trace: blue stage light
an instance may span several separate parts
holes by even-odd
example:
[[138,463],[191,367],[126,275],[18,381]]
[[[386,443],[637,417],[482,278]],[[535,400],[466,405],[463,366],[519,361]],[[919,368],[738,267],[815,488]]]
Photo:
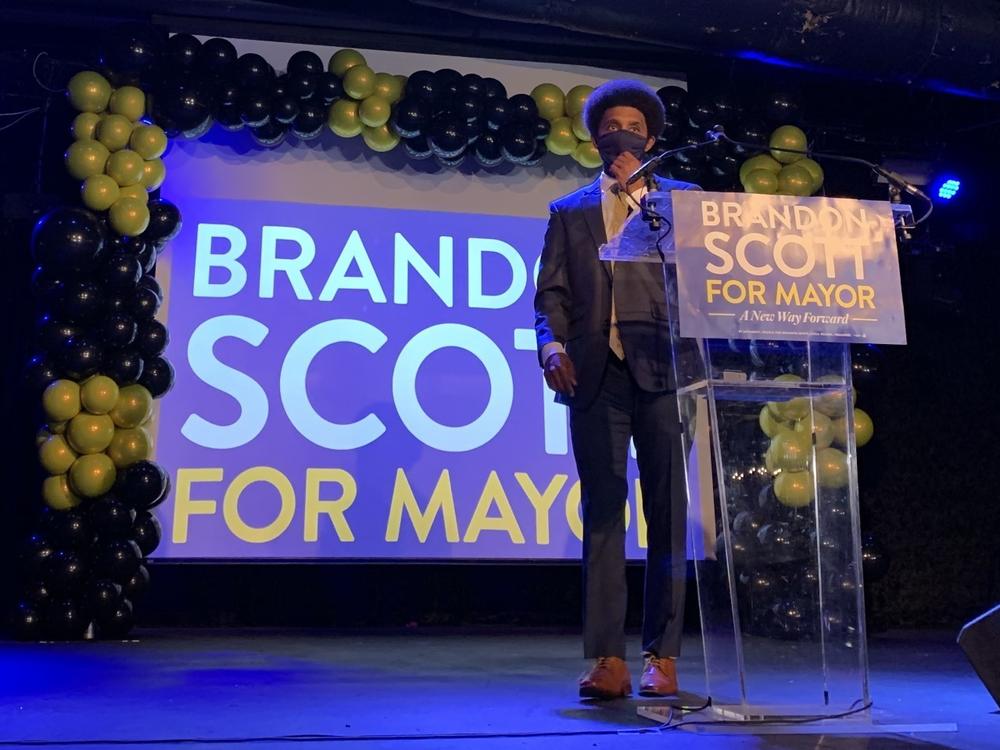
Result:
[[943,200],[950,200],[954,198],[960,190],[961,184],[960,180],[953,178],[947,178],[941,182],[937,192],[937,197]]

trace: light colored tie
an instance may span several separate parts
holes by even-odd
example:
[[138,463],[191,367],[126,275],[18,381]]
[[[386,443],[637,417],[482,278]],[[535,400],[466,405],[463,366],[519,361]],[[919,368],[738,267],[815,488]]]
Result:
[[[625,360],[625,352],[621,339],[617,319],[614,292],[614,262],[611,260],[612,282],[612,293],[610,326],[609,347],[619,359]],[[621,230],[623,224],[631,212],[631,208],[622,194],[618,193],[613,205],[614,210],[612,215],[608,233],[609,237],[617,235]]]

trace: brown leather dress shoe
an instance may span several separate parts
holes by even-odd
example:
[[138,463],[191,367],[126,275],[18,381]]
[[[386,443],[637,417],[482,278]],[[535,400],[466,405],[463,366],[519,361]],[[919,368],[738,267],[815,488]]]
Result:
[[593,698],[607,700],[625,697],[631,693],[631,680],[626,663],[619,657],[600,657],[586,674],[582,676],[579,682],[579,695],[583,698]]
[[647,697],[658,697],[675,696],[678,691],[678,684],[675,660],[668,658],[660,658],[648,655],[645,659],[644,669],[640,681],[639,695]]

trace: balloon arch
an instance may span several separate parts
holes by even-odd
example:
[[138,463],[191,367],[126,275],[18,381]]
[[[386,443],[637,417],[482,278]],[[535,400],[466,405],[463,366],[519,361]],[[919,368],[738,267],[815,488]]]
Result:
[[[30,246],[37,267],[31,280],[40,314],[35,355],[27,367],[26,388],[40,402],[42,426],[36,438],[42,470],[40,516],[21,554],[25,584],[13,618],[15,634],[24,639],[122,638],[133,627],[133,604],[150,586],[145,559],[158,546],[162,529],[150,511],[169,496],[169,474],[152,460],[148,424],[155,401],[171,389],[174,371],[163,355],[169,332],[155,317],[163,297],[155,276],[157,258],[182,226],[179,209],[160,195],[167,171],[162,159],[170,138],[199,138],[215,124],[231,132],[245,129],[260,148],[276,147],[291,133],[299,142],[318,138],[327,128],[340,138],[361,137],[368,148],[381,153],[401,146],[412,160],[433,158],[446,170],[473,159],[483,173],[510,164],[530,169],[547,154],[573,160],[588,171],[601,165],[581,114],[591,87],[580,85],[566,91],[542,82],[529,93],[508,94],[501,81],[449,69],[412,72],[409,76],[372,71],[359,51],[340,49],[325,63],[312,51],[295,52],[280,75],[260,54],[239,55],[231,41],[216,37],[203,42],[186,33],[165,38],[143,28],[116,35],[102,52],[97,69],[76,73],[68,83],[67,98],[76,112],[64,166],[81,185],[79,201],[54,208],[36,223]],[[674,85],[659,90],[668,119],[657,145],[663,149],[701,141],[706,128],[722,123],[741,141],[762,144],[758,154],[720,141],[703,150],[679,154],[664,167],[664,174],[714,189],[810,195],[821,189],[824,175],[816,162],[780,149],[806,150],[797,103],[788,95],[776,94],[757,112],[726,96],[698,97]],[[837,473],[844,454],[824,443],[824,467],[781,466],[782,460],[798,461],[802,434],[825,442],[830,420],[798,432],[790,430],[796,416],[777,411],[761,414],[761,427],[775,446],[761,455],[762,488],[780,509],[810,502],[791,469]],[[738,516],[742,528],[759,534],[762,519]]]

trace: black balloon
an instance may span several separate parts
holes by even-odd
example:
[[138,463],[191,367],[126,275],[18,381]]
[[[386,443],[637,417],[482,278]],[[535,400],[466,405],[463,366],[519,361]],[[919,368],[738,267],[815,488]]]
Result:
[[24,600],[32,603],[43,609],[53,600],[54,593],[51,587],[41,578],[36,579],[28,582],[23,589]]
[[149,224],[141,236],[145,239],[156,243],[163,242],[173,239],[180,230],[182,225],[180,212],[175,204],[163,198],[157,198],[149,201],[148,205],[150,216]]
[[91,526],[101,540],[123,539],[128,538],[131,534],[136,515],[135,511],[114,495],[109,494],[98,499],[90,505],[87,511],[87,518]]
[[548,151],[544,143],[540,140],[536,140],[534,151],[529,157],[521,162],[525,166],[534,166],[538,164]]
[[103,247],[104,239],[100,224],[94,214],[87,210],[80,208],[60,207],[50,211],[37,221],[32,233],[31,244],[33,256],[38,263],[50,270],[63,269],[86,270],[93,267]]
[[75,336],[79,336],[83,331],[82,327],[75,323],[62,321],[46,313],[39,320],[37,324],[36,333],[38,344],[48,352],[59,352],[67,341]]
[[765,114],[774,125],[784,125],[789,124],[796,125],[800,124],[801,112],[797,101],[792,94],[785,92],[777,92],[768,99],[765,106]]
[[539,116],[535,121],[535,134],[537,139],[544,140],[549,134],[551,127],[549,121]]
[[37,266],[32,273],[31,282],[32,291],[38,303],[43,309],[58,305],[65,288],[66,280],[64,275],[56,272],[47,270],[42,266]]
[[168,481],[166,473],[158,464],[148,460],[141,460],[129,466],[118,474],[116,494],[128,505],[137,511],[151,509],[166,499],[168,487]]
[[319,74],[316,84],[314,96],[325,105],[329,105],[334,101],[343,97],[344,93],[342,83],[339,77],[335,74],[331,72],[325,72]]
[[287,95],[276,99],[272,103],[272,116],[273,120],[282,125],[289,125],[295,120],[299,113],[301,107],[299,97],[291,95]]
[[498,99],[506,101],[507,97],[507,91],[503,84],[498,80],[494,78],[483,78],[482,83],[483,96],[488,101]]
[[230,72],[237,59],[237,52],[235,47],[229,40],[221,38],[212,38],[203,43],[197,54],[197,66],[204,74],[214,77],[220,77]]
[[214,114],[216,120],[221,127],[228,131],[233,132],[243,129],[245,125],[238,105],[227,103],[219,106],[215,109]]
[[465,94],[479,98],[480,100],[485,99],[485,90],[484,79],[477,74],[471,73],[464,75],[462,79],[461,91]]
[[874,396],[881,392],[883,383],[881,375],[883,355],[881,349],[875,344],[861,344],[851,346],[851,372],[852,382],[859,392],[867,397]]
[[96,373],[101,367],[104,355],[104,348],[96,339],[85,335],[81,335],[68,340],[59,354],[58,361],[63,372],[71,379],[82,380]]
[[152,553],[159,545],[162,535],[162,530],[158,519],[146,510],[136,512],[136,517],[132,529],[132,538],[138,545],[144,557]]
[[672,147],[677,143],[684,130],[683,126],[679,119],[668,115],[664,122],[664,128],[658,139],[658,143],[663,149]]
[[503,160],[500,137],[496,131],[488,130],[481,134],[474,144],[473,149],[474,157],[479,164],[487,168],[499,165]]
[[109,315],[102,324],[100,329],[102,340],[107,347],[117,349],[123,348],[131,344],[135,339],[137,331],[137,325],[135,320],[132,316],[125,313],[116,312]]
[[532,97],[527,94],[516,94],[508,99],[507,106],[507,113],[511,121],[522,123],[533,123],[538,116],[538,110],[537,105]]
[[72,598],[64,598],[54,601],[50,606],[46,614],[46,630],[48,635],[57,639],[73,639],[82,637],[90,624],[90,617],[87,608],[78,601]]
[[481,99],[479,96],[468,94],[463,94],[458,96],[456,103],[455,110],[456,114],[468,121],[472,121],[479,118],[483,110]]
[[133,25],[111,27],[107,29],[98,64],[114,85],[140,85],[143,80],[160,62],[165,42],[163,33],[150,27]]
[[130,540],[118,539],[99,543],[94,555],[96,571],[118,583],[123,584],[131,578],[135,573],[141,563],[142,557],[138,546]]
[[138,258],[133,255],[122,253],[117,253],[109,258],[104,264],[101,273],[102,281],[108,289],[115,291],[123,291],[135,288],[143,272],[142,265]]
[[442,166],[450,168],[459,166],[464,160],[466,154],[464,149],[457,154],[457,155],[449,157],[445,157],[435,154],[435,158]]
[[484,115],[490,129],[498,130],[507,123],[510,117],[509,109],[507,100],[500,98],[493,98],[488,100],[484,110]]
[[725,125],[735,121],[742,113],[740,105],[728,95],[722,92],[718,92],[709,98],[709,100],[715,112],[718,123]]
[[277,77],[274,81],[269,84],[268,90],[272,98],[277,98],[287,96],[291,94],[290,78],[286,75],[282,75]]
[[83,512],[77,509],[61,510],[46,509],[43,519],[43,529],[52,543],[60,547],[78,549],[85,548],[93,539],[93,533],[89,523]]
[[141,284],[135,292],[127,308],[128,312],[132,313],[136,319],[140,320],[152,318],[156,313],[159,307],[162,302],[162,298],[151,289]]
[[890,562],[887,553],[874,537],[869,535],[864,538],[862,545],[862,561],[864,577],[869,582],[876,582],[885,576],[889,569]]
[[502,128],[500,132],[501,151],[505,159],[514,163],[522,163],[533,154],[535,147],[535,140],[534,131],[531,126],[518,123],[510,123]]
[[286,67],[289,73],[306,74],[318,74],[324,71],[325,67],[321,59],[316,53],[306,50],[301,50],[296,52],[290,57]]
[[405,92],[407,97],[411,97],[428,104],[434,101],[436,92],[435,77],[431,71],[424,70],[420,70],[413,73],[408,77]]
[[256,127],[264,125],[269,121],[271,113],[271,97],[270,93],[261,89],[250,89],[242,92],[239,101],[240,114],[243,121],[247,126]]
[[287,127],[273,118],[259,127],[250,127],[251,136],[255,143],[263,147],[270,148],[278,146],[285,140],[287,133]]
[[49,564],[56,552],[56,548],[46,536],[41,534],[32,534],[26,541],[21,553],[21,557],[26,573],[30,576],[44,577],[47,573]]
[[734,151],[740,155],[747,156],[767,147],[769,130],[765,124],[758,120],[743,120],[730,127],[730,132],[732,139],[749,145],[743,146],[734,146]]
[[703,98],[699,98],[691,103],[687,110],[688,118],[690,125],[696,128],[703,130],[711,127],[721,122],[720,116],[712,102]]
[[449,115],[438,115],[431,123],[428,141],[435,155],[444,158],[453,158],[459,155],[464,149],[467,143],[463,130],[463,124],[460,118]]
[[110,579],[100,578],[91,581],[87,588],[87,600],[90,607],[97,614],[110,610],[122,600],[122,585]]
[[425,135],[419,135],[414,137],[404,139],[403,144],[404,150],[410,158],[417,160],[422,160],[430,158],[433,154],[431,147]]
[[46,565],[46,575],[45,579],[56,592],[75,592],[87,577],[87,570],[84,561],[74,550],[57,550]]
[[128,580],[123,583],[123,589],[125,596],[132,600],[139,598],[147,591],[150,581],[150,577],[147,569],[144,565],[140,565],[132,576]]
[[254,53],[245,53],[238,58],[235,65],[235,75],[242,85],[249,88],[256,87],[266,87],[275,77],[274,70],[261,55]]
[[102,373],[110,377],[120,386],[138,382],[143,373],[144,363],[142,358],[138,351],[131,347],[105,352],[102,368]]
[[11,618],[11,624],[15,638],[19,640],[39,640],[43,638],[45,633],[45,625],[42,607],[34,602],[24,601],[17,605]]
[[668,117],[678,115],[683,111],[687,101],[687,92],[680,87],[671,85],[663,87],[657,91],[657,95],[663,104]]
[[66,284],[58,304],[52,308],[67,320],[82,323],[88,323],[100,316],[104,309],[103,290],[100,285],[92,281],[84,279],[74,279]]
[[211,113],[210,106],[210,97],[206,86],[190,78],[170,80],[157,92],[151,98],[151,112],[153,119],[168,131],[168,135],[172,133],[196,133],[204,127],[206,122],[210,122]]
[[167,65],[174,70],[190,70],[196,65],[202,45],[200,41],[192,35],[184,33],[172,35],[167,41],[165,55]]
[[399,102],[394,109],[390,123],[393,130],[403,138],[413,138],[423,133],[430,121],[427,105],[416,97],[408,97]]
[[41,393],[47,386],[60,377],[60,372],[54,361],[44,354],[36,354],[31,357],[23,372],[23,382],[27,391],[31,393]]
[[310,140],[317,137],[322,133],[326,120],[326,110],[322,103],[310,100],[303,103],[298,114],[292,124],[291,129],[292,133],[301,140]]
[[138,327],[138,331],[135,340],[135,345],[144,358],[151,358],[160,355],[168,345],[169,337],[166,327],[159,321],[155,319],[141,321]]
[[134,625],[133,607],[130,601],[123,599],[112,605],[107,609],[97,613],[96,628],[98,635],[105,638],[122,638],[127,635]]

